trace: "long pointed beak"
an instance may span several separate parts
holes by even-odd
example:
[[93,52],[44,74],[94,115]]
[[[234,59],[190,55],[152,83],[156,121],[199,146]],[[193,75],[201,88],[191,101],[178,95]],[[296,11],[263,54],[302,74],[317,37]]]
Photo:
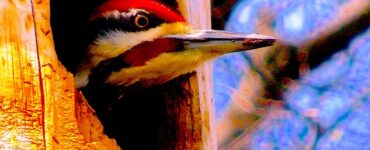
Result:
[[212,30],[194,30],[190,32],[192,33],[181,34],[167,35],[162,38],[176,39],[176,41],[180,41],[184,44],[184,49],[196,49],[208,51],[221,54],[229,53],[234,52],[254,49],[273,45],[276,40],[272,37],[263,35],[253,34],[246,35],[246,34],[228,32],[224,31]]

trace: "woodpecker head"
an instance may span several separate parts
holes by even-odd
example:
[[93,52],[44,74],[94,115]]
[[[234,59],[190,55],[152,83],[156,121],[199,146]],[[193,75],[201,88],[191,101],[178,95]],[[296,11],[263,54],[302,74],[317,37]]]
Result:
[[81,88],[87,85],[91,77],[95,73],[107,83],[122,86],[127,86],[135,84],[145,87],[166,82],[180,75],[190,72],[205,61],[227,53],[257,48],[272,45],[275,40],[270,37],[259,35],[244,35],[219,31],[207,30],[194,30],[185,20],[178,11],[174,10],[160,2],[156,0],[109,0],[103,4],[97,9],[96,13],[92,15],[87,28],[87,49],[85,59],[81,64],[75,76],[77,87]]

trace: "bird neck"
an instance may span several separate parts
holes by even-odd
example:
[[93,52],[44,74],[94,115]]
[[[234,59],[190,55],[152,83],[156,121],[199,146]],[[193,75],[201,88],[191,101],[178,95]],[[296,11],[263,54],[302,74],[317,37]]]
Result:
[[[176,118],[181,117],[173,113],[173,109],[179,109],[177,103],[186,103],[186,99],[193,96],[190,91],[185,89],[183,85],[187,83],[193,74],[186,74],[165,83],[147,88],[140,88],[134,85],[130,86],[116,86],[97,79],[91,79],[88,85],[81,90],[91,106],[93,107],[104,128],[105,133],[110,137],[115,139],[120,146],[125,149],[171,149],[171,143],[177,142],[176,140],[179,135],[176,135],[178,129],[176,127]],[[100,76],[105,76],[103,72]],[[90,78],[94,78],[96,76],[90,76]]]

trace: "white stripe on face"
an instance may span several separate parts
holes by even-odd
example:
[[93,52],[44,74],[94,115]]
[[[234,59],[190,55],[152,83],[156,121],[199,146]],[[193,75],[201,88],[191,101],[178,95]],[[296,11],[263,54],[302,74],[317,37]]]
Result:
[[117,10],[112,11],[104,13],[104,14],[101,15],[107,19],[113,18],[118,19],[121,17],[128,18],[132,17],[130,16],[134,16],[139,12],[144,12],[148,14],[150,13],[142,9],[129,9],[129,11],[127,12],[121,12]]
[[166,23],[154,28],[144,31],[132,33],[128,32],[116,31],[112,31],[108,33],[104,36],[99,37],[93,44],[89,46],[89,50],[88,55],[90,56],[88,61],[87,59],[85,63],[81,65],[79,70],[75,75],[77,87],[81,87],[85,86],[88,82],[88,78],[91,69],[96,67],[101,61],[114,58],[122,54],[128,50],[141,43],[147,41],[152,41],[162,36],[172,34],[178,34],[185,33],[192,29],[185,23]]

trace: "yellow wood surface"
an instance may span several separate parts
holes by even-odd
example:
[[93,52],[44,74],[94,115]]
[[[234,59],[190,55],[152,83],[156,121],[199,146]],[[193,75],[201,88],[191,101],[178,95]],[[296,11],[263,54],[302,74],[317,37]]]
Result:
[[0,1],[0,80],[1,87],[0,92],[0,149],[8,148],[9,149],[41,149],[44,147],[43,124],[43,117],[42,96],[40,86],[40,78],[35,35],[34,26],[34,22],[32,14],[32,9],[30,1]]
[[105,149],[110,150],[119,149],[115,142],[103,134],[103,129],[92,110],[78,92],[75,94],[73,78],[59,62],[57,59],[54,49],[49,21],[49,0],[9,0],[0,2],[0,76],[1,81],[0,98],[0,149],[14,149],[18,150],[25,149],[59,149]]

